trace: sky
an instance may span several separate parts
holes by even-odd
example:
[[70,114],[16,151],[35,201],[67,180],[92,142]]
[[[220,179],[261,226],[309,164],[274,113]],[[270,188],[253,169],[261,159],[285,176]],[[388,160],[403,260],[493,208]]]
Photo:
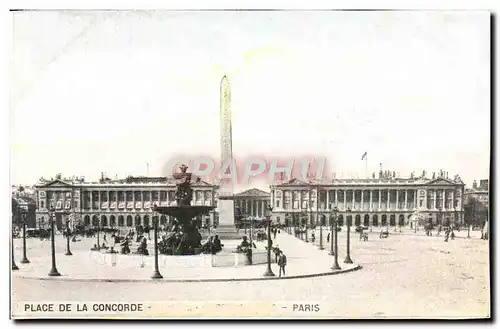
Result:
[[[226,74],[231,84],[232,142],[235,158],[256,155],[285,157],[315,154],[327,158],[327,167],[339,177],[364,177],[365,171],[364,151],[368,154],[367,168],[370,175],[381,168],[397,172],[404,177],[411,173],[448,171],[451,179],[456,173],[467,183],[489,177],[490,145],[490,17],[488,12],[331,12],[297,11],[253,12],[83,11],[14,12],[10,76],[10,168],[12,184],[34,184],[41,177],[49,178],[58,174],[84,176],[88,180],[97,180],[103,171],[110,177],[134,175],[163,176],[165,164],[174,155],[207,155],[218,159],[220,155],[219,83]],[[268,182],[254,182],[255,187],[266,188]],[[236,191],[249,186],[235,186]]]

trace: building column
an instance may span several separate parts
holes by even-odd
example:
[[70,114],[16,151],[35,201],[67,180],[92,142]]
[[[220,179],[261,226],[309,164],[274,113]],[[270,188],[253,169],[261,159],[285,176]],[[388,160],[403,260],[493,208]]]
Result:
[[395,209],[398,210],[399,208],[399,190],[397,189],[395,190],[396,194],[396,205]]
[[99,189],[98,194],[98,209],[101,209],[102,204],[101,199],[101,192]]
[[438,209],[437,208],[437,191],[435,188],[433,191],[434,198],[433,207],[434,210]]
[[350,209],[354,210],[355,206],[355,191],[357,190],[352,190],[352,208]]
[[414,209],[417,209],[418,207],[417,199],[418,197],[418,192],[416,188],[414,191]]
[[441,207],[443,211],[444,210],[446,209],[446,189],[443,189],[442,196],[442,203]]
[[344,198],[344,211],[347,210],[347,189],[345,189],[343,190]]
[[369,190],[369,211],[372,211],[373,209],[372,196],[373,198],[373,190]]
[[378,192],[378,200],[379,198],[378,203],[378,209],[380,212],[381,208],[381,198],[382,190],[379,189]]
[[361,205],[360,210],[364,211],[365,210],[364,205],[364,189],[361,189],[361,196],[360,203]]
[[337,188],[335,191],[334,189],[335,197],[335,206],[338,206],[338,191],[339,191]]
[[404,209],[407,210],[408,208],[408,191],[409,190],[405,189],[405,202]]
[[329,196],[331,190],[328,190],[327,188],[326,193],[326,199],[325,204],[326,202],[325,207],[325,209],[329,209],[330,202],[329,199],[330,199]]
[[451,190],[451,194],[452,198],[450,199],[452,199],[451,203],[451,207],[449,207],[453,210],[455,210],[455,190]]

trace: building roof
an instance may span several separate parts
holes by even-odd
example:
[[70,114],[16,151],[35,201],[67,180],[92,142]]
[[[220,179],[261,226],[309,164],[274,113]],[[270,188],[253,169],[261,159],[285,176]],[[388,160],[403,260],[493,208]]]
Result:
[[[172,176],[168,177],[161,177],[129,176],[123,179],[112,179],[106,178],[96,182],[87,182],[83,180],[61,179],[57,178],[52,180],[40,180],[38,184],[35,186],[36,188],[51,187],[106,187],[120,185],[145,185],[150,186],[159,185],[176,186],[176,181]],[[197,182],[193,181],[190,186],[198,187],[202,186],[215,187],[217,186],[202,180]]]
[[234,195],[237,197],[270,197],[270,193],[266,192],[256,188],[252,188],[244,191]]
[[413,186],[418,185],[464,185],[460,178],[458,176],[453,180],[443,177],[438,177],[433,179],[423,178],[351,178],[343,179],[345,178],[314,180],[307,181],[294,178],[288,181],[279,183],[274,186],[285,187],[294,186],[301,187],[312,186],[310,187],[319,186],[334,186],[339,185],[362,186],[373,185],[377,186],[384,185],[390,186],[401,185],[409,185]]

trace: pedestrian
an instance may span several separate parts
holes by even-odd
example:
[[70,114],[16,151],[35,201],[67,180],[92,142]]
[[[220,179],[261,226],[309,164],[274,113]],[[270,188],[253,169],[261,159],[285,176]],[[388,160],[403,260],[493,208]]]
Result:
[[455,234],[453,230],[451,232],[451,240],[454,240],[455,236]]
[[106,233],[105,232],[103,239],[105,240],[103,241],[107,243]]
[[287,264],[287,259],[285,254],[284,254],[282,250],[278,259],[279,273],[279,277],[281,277],[283,271],[283,276],[285,276],[285,268]]
[[443,241],[448,242],[449,236],[450,236],[450,232],[451,231],[447,230],[445,232],[445,240]]
[[327,235],[327,243],[329,243],[330,239],[330,231]]
[[273,239],[276,239],[277,229],[275,229],[277,228],[273,229]]

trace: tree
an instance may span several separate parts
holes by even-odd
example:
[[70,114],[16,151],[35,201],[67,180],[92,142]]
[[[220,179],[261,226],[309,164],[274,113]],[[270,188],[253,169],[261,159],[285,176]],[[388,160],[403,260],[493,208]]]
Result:
[[477,226],[478,225],[483,225],[487,219],[488,211],[487,206],[485,205],[475,198],[470,198],[465,205],[464,203],[464,221],[469,225]]

